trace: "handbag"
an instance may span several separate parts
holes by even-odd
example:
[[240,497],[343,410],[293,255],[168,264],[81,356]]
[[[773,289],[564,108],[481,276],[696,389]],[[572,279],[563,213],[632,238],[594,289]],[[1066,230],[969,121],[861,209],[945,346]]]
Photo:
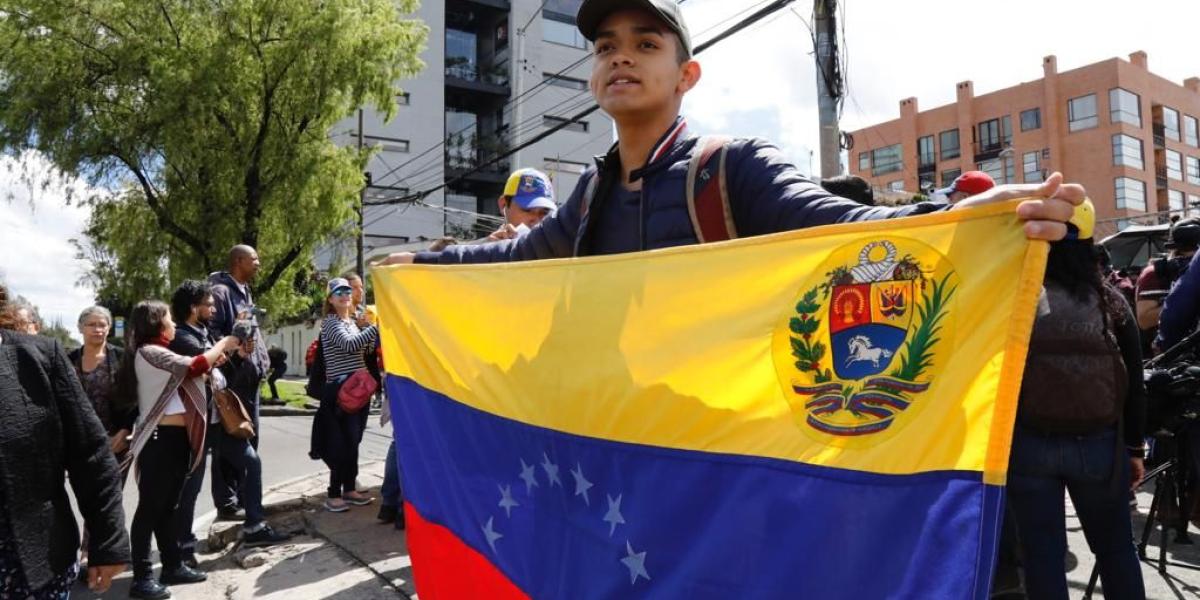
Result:
[[347,414],[355,414],[361,411],[367,405],[378,386],[376,381],[366,368],[355,370],[341,386],[338,392],[338,407]]
[[239,439],[249,439],[255,437],[255,431],[251,420],[242,402],[234,392],[228,389],[220,389],[213,392],[213,399],[216,405],[222,426],[226,434]]

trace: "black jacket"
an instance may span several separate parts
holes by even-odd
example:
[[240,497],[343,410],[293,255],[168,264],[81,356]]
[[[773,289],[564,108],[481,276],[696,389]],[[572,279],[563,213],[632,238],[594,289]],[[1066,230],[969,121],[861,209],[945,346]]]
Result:
[[89,562],[95,566],[129,563],[130,547],[124,524],[119,468],[110,450],[107,437],[63,349],[57,340],[4,330],[0,332],[0,444],[0,487],[4,501],[3,505],[29,586],[35,590],[66,570],[75,559],[80,542],[77,524],[66,492],[64,474],[70,477],[76,500],[90,533]]

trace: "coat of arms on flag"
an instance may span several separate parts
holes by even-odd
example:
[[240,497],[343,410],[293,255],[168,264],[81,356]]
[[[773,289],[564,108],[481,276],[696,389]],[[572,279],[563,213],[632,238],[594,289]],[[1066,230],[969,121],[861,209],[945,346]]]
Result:
[[787,383],[793,408],[805,429],[837,437],[871,436],[886,430],[926,392],[933,382],[955,291],[955,272],[942,256],[920,242],[898,238],[854,243],[834,252],[816,281],[802,288],[801,295],[787,321],[786,335],[777,334],[775,351],[781,376]]

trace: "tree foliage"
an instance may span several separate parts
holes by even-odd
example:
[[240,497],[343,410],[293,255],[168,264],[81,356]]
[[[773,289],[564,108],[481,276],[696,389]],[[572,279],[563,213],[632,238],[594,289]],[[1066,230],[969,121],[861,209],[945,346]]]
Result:
[[395,110],[396,81],[420,71],[426,26],[402,17],[416,9],[416,0],[6,0],[0,4],[0,142],[7,153],[39,149],[60,169],[118,193],[89,199],[95,209],[79,251],[95,262],[89,277],[98,285],[100,298],[123,304],[161,294],[183,277],[201,278],[223,267],[228,249],[237,242],[256,246],[264,263],[254,289],[276,316],[305,304],[291,284],[317,244],[337,234],[345,235],[360,187],[366,155],[333,143],[331,127],[363,105],[373,105],[390,119]]

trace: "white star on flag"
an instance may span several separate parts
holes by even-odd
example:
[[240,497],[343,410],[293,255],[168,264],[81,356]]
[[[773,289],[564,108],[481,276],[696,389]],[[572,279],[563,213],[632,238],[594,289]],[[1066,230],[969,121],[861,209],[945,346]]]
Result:
[[584,477],[580,464],[578,462],[577,465],[576,470],[572,470],[571,473],[574,477],[575,481],[575,495],[577,496],[582,495],[585,501],[585,504],[590,506],[590,502],[587,493],[590,488],[594,485]]
[[496,552],[495,543],[496,541],[504,536],[493,529],[493,518],[490,516],[486,524],[482,529],[487,542],[494,553]]
[[624,524],[625,520],[620,512],[620,505],[622,496],[619,494],[615,500],[609,495],[607,495],[608,505],[609,506],[607,514],[604,516],[603,521],[610,523],[610,538],[615,531],[615,527],[619,524]]
[[499,507],[504,508],[506,512],[506,516],[511,517],[511,508],[514,507],[519,506],[519,503],[514,500],[511,494],[511,486],[498,486],[501,493],[501,499],[499,503]]
[[527,489],[527,494],[531,494],[532,488],[538,486],[535,473],[535,467],[532,465],[527,465],[521,458],[521,473],[520,478],[525,482]]
[[545,471],[549,480],[551,486],[557,484],[561,486],[561,482],[558,476],[558,466],[550,461],[547,455],[543,452],[543,462],[541,465]]
[[636,584],[637,577],[643,577],[649,580],[651,579],[644,565],[646,552],[635,553],[629,541],[627,541],[627,556],[620,560],[630,570],[631,580],[631,584]]

